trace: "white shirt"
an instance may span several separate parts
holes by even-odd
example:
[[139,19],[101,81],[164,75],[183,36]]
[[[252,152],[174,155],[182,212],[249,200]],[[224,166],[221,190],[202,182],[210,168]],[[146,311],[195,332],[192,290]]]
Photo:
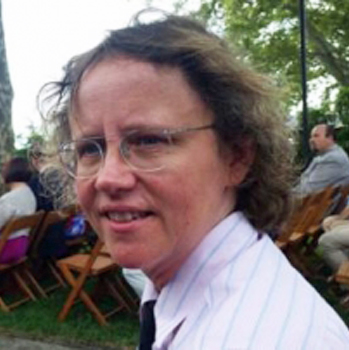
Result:
[[[1,233],[1,229],[10,219],[27,215],[30,215],[34,213],[36,209],[36,199],[34,194],[30,188],[26,184],[22,184],[24,185],[17,188],[6,193],[0,197],[0,235]],[[30,230],[26,229],[22,229],[15,232],[10,235],[9,240],[10,240],[24,236],[28,236]]]
[[349,332],[343,321],[304,278],[292,267],[282,253],[274,244],[267,235],[260,236],[241,213],[234,213],[226,218],[212,230],[195,250],[170,282],[157,294],[151,282],[147,283],[142,302],[157,298],[155,309],[156,329],[156,339],[152,350],[177,349],[175,350],[272,350],[276,349],[289,350],[340,350],[349,349]]

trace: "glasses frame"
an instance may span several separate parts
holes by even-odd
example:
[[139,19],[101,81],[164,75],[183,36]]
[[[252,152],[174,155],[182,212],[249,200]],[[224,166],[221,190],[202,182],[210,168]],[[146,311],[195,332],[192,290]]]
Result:
[[[167,128],[150,128],[142,130],[141,129],[133,130],[126,134],[120,139],[118,147],[119,153],[121,157],[128,166],[133,169],[137,171],[148,172],[155,172],[163,169],[165,166],[150,169],[140,168],[131,163],[127,155],[129,152],[129,146],[126,141],[132,136],[142,131],[150,131],[155,130],[159,133],[166,137],[171,137],[186,133],[201,131],[215,128],[215,126],[212,122],[211,124],[195,127]],[[60,161],[68,175],[75,179],[87,179],[96,176],[101,168],[103,167],[105,159],[105,153],[101,146],[98,142],[94,142],[98,150],[101,158],[102,162],[97,172],[91,175],[81,176],[77,176],[70,168],[63,159],[62,153],[63,153],[66,146],[77,142],[77,140],[72,140],[60,144],[58,151]],[[84,138],[78,141],[84,141],[84,140],[93,142],[93,141],[103,139],[103,137],[92,137],[90,138]]]

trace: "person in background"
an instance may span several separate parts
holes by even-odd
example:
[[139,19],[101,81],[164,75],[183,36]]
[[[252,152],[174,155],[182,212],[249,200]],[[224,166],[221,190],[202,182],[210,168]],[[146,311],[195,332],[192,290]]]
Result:
[[294,190],[296,194],[302,197],[312,193],[317,192],[329,186],[345,185],[349,185],[349,159],[346,153],[335,141],[335,136],[334,127],[326,124],[319,124],[312,129],[310,139],[309,141],[310,147],[315,154],[315,156],[309,165],[301,175],[298,183]]
[[[32,214],[36,211],[36,199],[33,192],[28,185],[28,183],[32,175],[28,161],[26,159],[19,157],[15,157],[4,164],[2,171],[3,180],[9,191],[0,197],[0,236],[1,234],[1,229],[10,219]],[[17,260],[25,255],[29,244],[28,234],[28,230],[24,229],[15,232],[11,234],[1,253],[0,260],[0,264],[4,264],[16,261]]]
[[328,265],[332,269],[333,275],[337,272],[341,264],[349,259],[349,206],[346,206],[341,213],[337,215],[333,215],[329,216],[324,220],[322,225],[325,232],[320,236],[319,241],[319,246],[323,252],[323,258]]
[[61,196],[62,189],[62,185],[58,169],[50,167],[47,157],[42,150],[42,146],[38,144],[34,144],[30,149],[28,153],[28,157],[34,171],[32,176],[28,184],[35,195],[37,203],[37,210],[51,211],[52,210],[59,206],[59,200]]
[[[226,349],[274,350],[305,349],[349,349],[349,333],[347,327],[334,311],[291,265],[265,232],[277,230],[291,212],[292,154],[277,87],[240,60],[239,55],[217,36],[207,31],[203,25],[189,18],[169,15],[157,21],[142,23],[142,12],[130,27],[112,31],[102,43],[88,52],[72,59],[66,67],[63,79],[48,86],[50,95],[42,100],[55,106],[48,116],[56,127],[61,163],[70,176],[80,205],[88,220],[105,244],[115,262],[124,267],[141,269],[148,277],[142,298],[140,350],[153,349],[221,350]],[[68,107],[69,112],[63,118],[59,111]]]

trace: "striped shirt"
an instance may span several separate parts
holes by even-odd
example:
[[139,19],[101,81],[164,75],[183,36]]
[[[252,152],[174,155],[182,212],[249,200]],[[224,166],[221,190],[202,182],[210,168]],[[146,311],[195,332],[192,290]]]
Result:
[[266,234],[259,238],[258,233],[248,222],[241,213],[234,213],[217,225],[205,238],[186,261],[171,281],[157,294],[151,282],[147,283],[143,297],[142,303],[152,299],[158,299],[155,308],[156,330],[156,339],[152,350],[176,349],[181,350],[271,350],[275,349],[290,350],[302,349],[307,350],[340,350],[349,349],[349,332],[343,321],[304,278],[291,265]]

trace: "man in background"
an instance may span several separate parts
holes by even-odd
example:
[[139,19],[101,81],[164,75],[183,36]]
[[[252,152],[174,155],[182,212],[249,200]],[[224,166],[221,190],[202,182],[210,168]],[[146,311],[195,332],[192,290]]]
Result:
[[294,189],[296,194],[303,197],[308,194],[319,191],[328,186],[335,185],[349,185],[349,158],[345,151],[335,142],[334,127],[326,124],[318,124],[312,129],[309,141],[311,150],[315,152],[315,156],[305,171],[301,174],[299,182]]

